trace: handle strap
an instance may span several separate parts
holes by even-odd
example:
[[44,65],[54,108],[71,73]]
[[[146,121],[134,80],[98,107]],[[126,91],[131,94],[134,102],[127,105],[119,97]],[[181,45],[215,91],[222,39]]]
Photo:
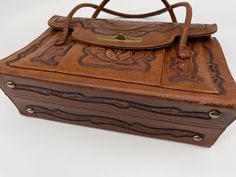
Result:
[[[166,7],[167,8],[168,8],[169,13],[171,17],[173,23],[177,23],[176,15],[175,14],[172,8],[170,8],[170,5],[167,0],[161,0]],[[96,10],[93,15],[92,18],[97,18],[101,11],[103,11],[103,10],[106,5],[110,0],[103,0],[103,1],[96,9]],[[131,14],[132,18],[137,18],[137,16],[135,15],[132,16]],[[126,17],[130,15],[127,14],[124,15],[127,16],[123,18],[128,18]]]
[[[183,31],[180,40],[179,44],[178,53],[179,57],[183,59],[189,58],[191,57],[191,53],[188,49],[187,45],[187,41],[189,33],[189,30],[192,18],[192,9],[190,4],[186,2],[180,2],[182,3],[177,3],[165,8],[161,9],[161,10],[150,13],[148,15],[159,14],[165,13],[166,12],[170,10],[168,9],[172,9],[172,10],[179,7],[185,7],[186,9],[186,16]],[[69,31],[69,24],[72,18],[77,11],[82,8],[87,7],[95,7],[93,4],[85,3],[77,6],[69,13],[64,24],[63,31],[60,38],[56,41],[56,45],[60,45],[64,44],[67,38]],[[102,9],[98,12],[103,11],[105,11],[112,14],[117,14],[120,16],[127,16],[127,14],[124,14],[109,10],[110,9],[100,8]],[[140,14],[142,17],[142,15],[146,15],[148,14]],[[103,3],[107,2],[108,0],[104,1],[103,2]],[[104,4],[102,5],[105,6]]]
[[[101,11],[102,11],[109,14],[124,18],[145,18],[154,16],[159,15],[165,12],[163,10],[159,10],[147,13],[139,14],[129,14],[123,13],[109,9],[104,7],[104,8],[101,9]],[[97,9],[99,6],[95,4],[86,3],[83,7],[79,8],[81,9],[82,8],[86,8],[84,7],[89,8],[87,7]],[[79,10],[78,8],[77,10]]]

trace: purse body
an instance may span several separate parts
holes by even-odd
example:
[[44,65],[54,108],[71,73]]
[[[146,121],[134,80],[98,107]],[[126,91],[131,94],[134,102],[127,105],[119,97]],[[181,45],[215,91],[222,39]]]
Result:
[[236,119],[236,85],[230,73],[220,46],[217,40],[211,35],[217,31],[216,25],[198,24],[191,24],[187,46],[191,52],[191,57],[184,59],[178,56],[178,48],[179,38],[184,24],[178,23],[160,23],[118,20],[75,18],[69,23],[68,37],[63,45],[54,45],[60,36],[67,18],[55,15],[49,22],[50,27],[38,38],[23,49],[8,57],[0,62],[0,86],[5,93],[14,103],[23,115],[98,128],[163,139],[170,140],[208,147],[212,146],[224,130]]

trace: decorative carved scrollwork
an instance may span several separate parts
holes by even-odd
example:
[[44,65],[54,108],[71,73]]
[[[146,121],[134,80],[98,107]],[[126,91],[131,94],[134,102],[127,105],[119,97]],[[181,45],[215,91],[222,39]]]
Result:
[[147,126],[140,123],[135,122],[131,123],[121,120],[109,117],[94,115],[78,114],[74,114],[70,113],[57,109],[50,109],[39,106],[31,105],[30,105],[25,108],[30,108],[34,110],[34,114],[43,114],[51,116],[55,118],[56,120],[61,121],[77,124],[84,123],[89,123],[93,125],[99,126],[100,125],[107,125],[117,127],[128,130],[132,132],[141,134],[145,135],[162,136],[169,136],[175,138],[192,138],[197,135],[200,137],[204,138],[204,135],[201,134],[196,132],[185,130],[178,129],[164,128],[160,128]]

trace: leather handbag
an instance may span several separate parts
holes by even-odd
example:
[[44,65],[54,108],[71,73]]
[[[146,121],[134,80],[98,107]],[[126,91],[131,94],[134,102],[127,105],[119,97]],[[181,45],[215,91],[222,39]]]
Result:
[[[143,14],[126,14],[111,10],[105,7],[109,0],[105,0],[99,5],[84,3],[76,6],[67,17],[59,16],[53,16],[49,21],[49,28],[38,38],[21,50],[0,61],[0,84],[1,88],[17,107],[21,114],[28,116],[121,132],[209,147],[213,145],[221,134],[236,118],[236,85],[227,66],[224,56],[219,43],[212,35],[217,32],[217,24],[191,24],[192,9],[189,3],[183,2],[170,5],[166,0],[162,0],[166,8],[152,12]],[[169,12],[172,23],[125,20],[98,19],[99,12],[103,12],[125,18],[145,18]],[[96,10],[91,18],[74,18],[74,14],[82,8],[92,8]],[[178,23],[173,9],[184,7],[186,11],[185,23]]]

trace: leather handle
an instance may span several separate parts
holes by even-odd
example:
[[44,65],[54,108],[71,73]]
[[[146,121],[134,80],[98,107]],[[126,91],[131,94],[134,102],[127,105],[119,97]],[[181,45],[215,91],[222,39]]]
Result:
[[[170,5],[167,0],[161,0],[168,10],[173,23],[177,23],[176,15],[175,14],[172,8],[170,8]],[[106,5],[110,0],[103,0],[101,4],[96,8],[96,10],[93,15],[92,18],[97,18],[101,11],[103,11],[103,10]],[[124,18],[130,18],[129,15],[130,14],[125,14]],[[131,14],[132,18],[137,18],[137,15],[132,15]],[[149,16],[146,16],[143,18],[147,17]]]
[[[165,12],[162,11],[164,10],[159,10],[147,13],[139,14],[129,14],[123,13],[109,9],[104,7],[104,8],[101,9],[101,11],[102,11],[109,14],[117,16],[124,18],[145,18],[154,16],[159,15]],[[88,8],[86,7],[97,9],[99,6],[95,4],[86,3],[86,5],[80,8]],[[77,10],[79,10],[78,8]]]
[[[186,16],[183,31],[180,40],[179,44],[178,53],[179,57],[183,59],[189,58],[191,57],[191,53],[188,48],[187,45],[187,41],[189,33],[190,26],[192,18],[192,9],[190,4],[186,2],[180,2],[182,3],[177,3],[172,5],[168,8],[167,7],[155,12],[157,14],[165,13],[166,12],[170,10],[168,9],[173,9],[172,10],[178,7],[185,7],[186,9]],[[69,24],[72,18],[76,12],[80,9],[84,7],[89,7],[92,5],[88,3],[84,3],[77,6],[69,13],[64,24],[63,31],[60,38],[57,40],[56,41],[56,45],[60,45],[64,44],[67,38],[69,31]],[[106,9],[107,11],[116,13],[115,11],[111,11],[107,9]],[[108,0],[104,1],[102,2],[104,3]],[[105,11],[102,7],[101,11],[102,9]]]

